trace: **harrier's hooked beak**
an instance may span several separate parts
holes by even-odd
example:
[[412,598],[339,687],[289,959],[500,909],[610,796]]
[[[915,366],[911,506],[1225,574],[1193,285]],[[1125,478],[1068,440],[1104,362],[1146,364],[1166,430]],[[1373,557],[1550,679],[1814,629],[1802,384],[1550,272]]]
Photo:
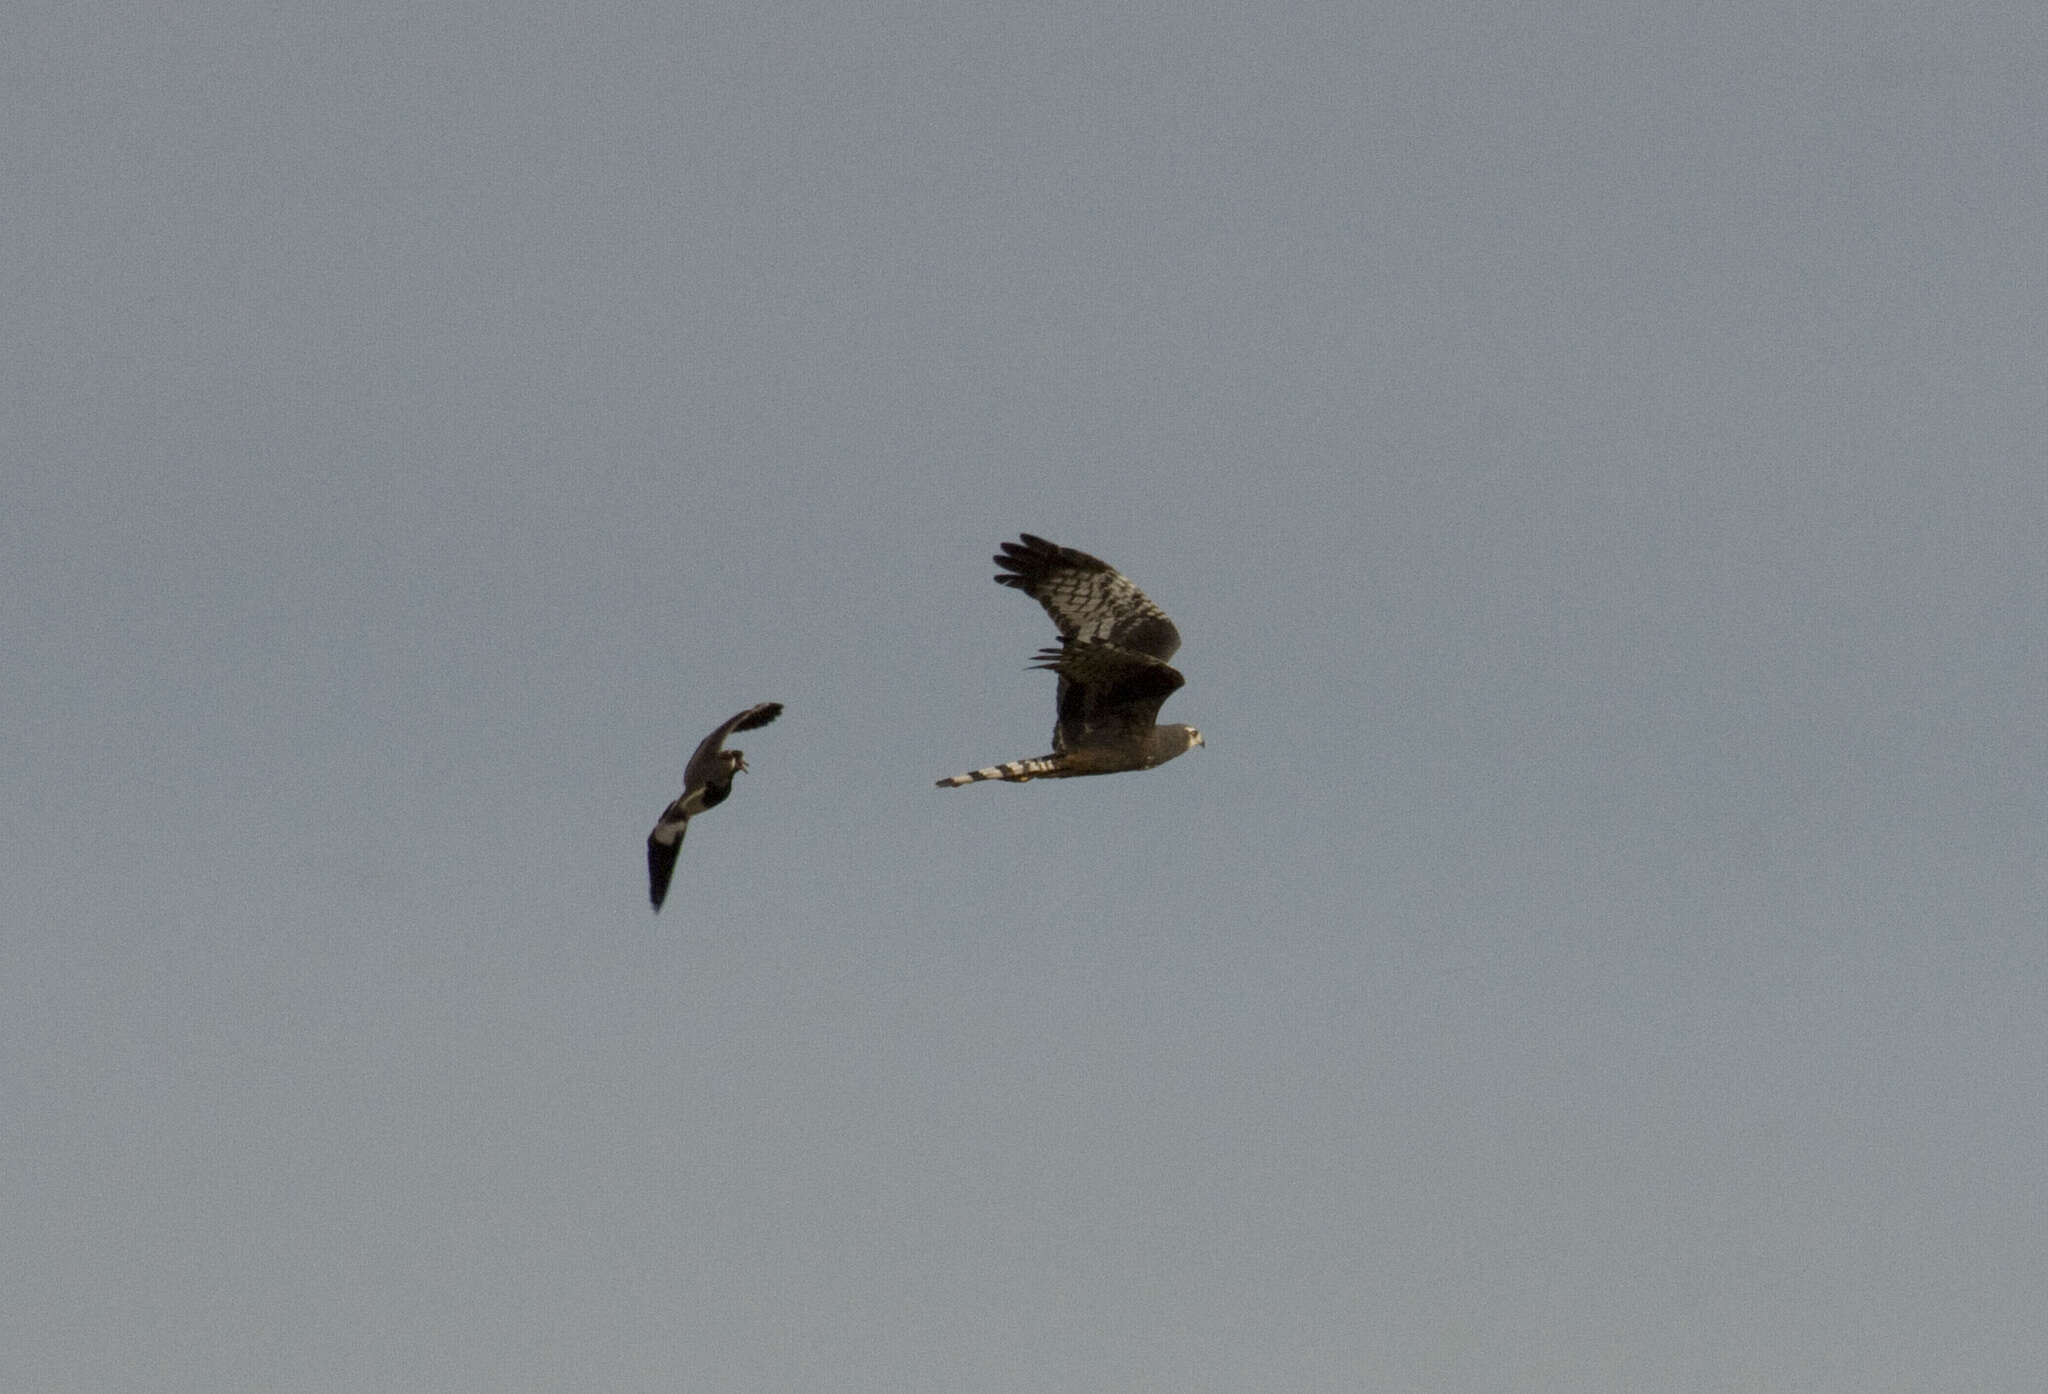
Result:
[[732,752],[737,771],[748,771],[750,767],[747,764],[741,751]]

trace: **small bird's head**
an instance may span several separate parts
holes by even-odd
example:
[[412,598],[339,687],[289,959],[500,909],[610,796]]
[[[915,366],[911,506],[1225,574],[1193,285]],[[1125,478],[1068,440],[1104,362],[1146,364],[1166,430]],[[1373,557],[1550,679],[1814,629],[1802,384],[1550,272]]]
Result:
[[1198,729],[1190,728],[1189,733],[1189,747],[1206,746],[1206,742],[1202,734]]

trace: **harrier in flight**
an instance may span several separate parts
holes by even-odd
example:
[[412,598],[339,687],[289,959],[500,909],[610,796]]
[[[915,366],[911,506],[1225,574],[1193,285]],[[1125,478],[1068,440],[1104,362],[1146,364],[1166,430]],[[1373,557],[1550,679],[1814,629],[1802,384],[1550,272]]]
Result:
[[723,749],[724,741],[735,732],[754,730],[773,722],[783,711],[783,703],[771,702],[755,705],[731,717],[701,741],[686,767],[684,792],[667,807],[647,839],[647,851],[651,902],[658,912],[666,895],[690,819],[723,802],[730,795],[735,772],[748,769],[742,751]]
[[1004,542],[995,563],[1006,571],[993,579],[1028,594],[1045,608],[1059,632],[1060,645],[1039,651],[1032,666],[1058,674],[1057,711],[1052,754],[983,768],[937,781],[938,787],[951,788],[988,780],[1019,782],[1150,769],[1206,742],[1192,725],[1155,725],[1162,703],[1185,682],[1168,661],[1181,645],[1174,623],[1128,579],[1099,558],[1023,533],[1019,543]]

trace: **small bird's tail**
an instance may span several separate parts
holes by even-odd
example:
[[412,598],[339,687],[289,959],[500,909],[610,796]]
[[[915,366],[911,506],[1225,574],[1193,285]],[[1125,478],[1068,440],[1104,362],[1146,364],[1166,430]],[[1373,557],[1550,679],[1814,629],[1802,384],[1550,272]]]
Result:
[[938,780],[936,786],[942,788],[961,787],[975,782],[998,780],[1023,783],[1036,778],[1058,775],[1062,770],[1062,762],[1053,755],[1034,759],[1015,761],[984,768]]

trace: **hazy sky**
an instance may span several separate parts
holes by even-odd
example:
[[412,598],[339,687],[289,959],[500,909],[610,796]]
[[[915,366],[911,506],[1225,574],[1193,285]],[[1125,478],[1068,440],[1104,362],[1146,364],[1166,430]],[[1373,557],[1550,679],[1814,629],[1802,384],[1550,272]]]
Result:
[[[193,4],[24,7],[0,24],[6,350],[0,361],[6,824],[0,827],[0,1386],[43,1394],[841,1391],[857,1394],[2040,1390],[2048,1378],[2048,606],[2048,19],[2035,4],[650,4]],[[1053,679],[1023,670],[1052,627],[988,561],[1020,529],[1108,557],[1176,618],[1187,685],[1165,708],[1210,744],[1148,775],[937,791],[936,777],[1048,749]],[[786,702],[728,803],[692,828],[665,912],[648,910],[642,841],[706,729],[761,700]]]

